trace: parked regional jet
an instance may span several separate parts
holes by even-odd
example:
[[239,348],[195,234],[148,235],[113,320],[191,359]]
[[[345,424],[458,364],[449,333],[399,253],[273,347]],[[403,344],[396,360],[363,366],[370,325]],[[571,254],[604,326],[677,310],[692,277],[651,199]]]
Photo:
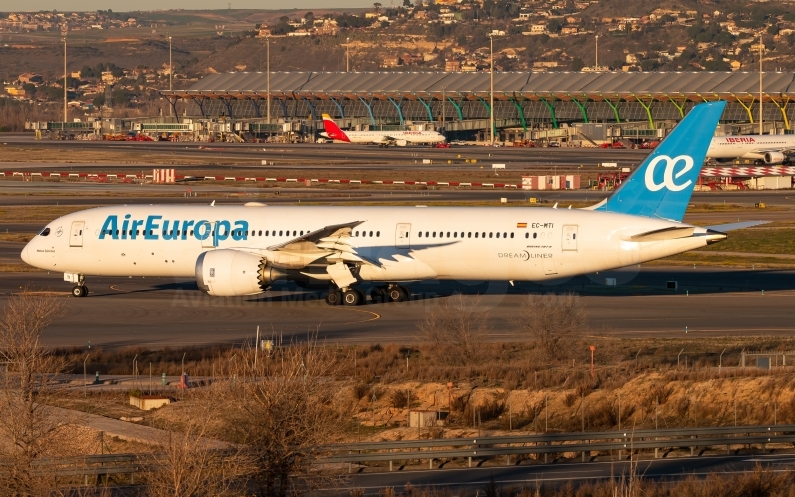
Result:
[[370,144],[377,144],[381,147],[387,147],[391,145],[404,146],[411,144],[430,144],[444,142],[446,137],[436,131],[344,131],[340,129],[331,117],[327,114],[322,114],[325,132],[320,135],[338,142]]
[[788,155],[795,152],[795,135],[744,135],[740,136],[724,136],[712,138],[707,154],[707,159],[752,159],[769,164],[779,164],[785,161]]
[[709,142],[726,102],[716,102],[697,105],[610,197],[589,209],[461,207],[271,206],[255,203],[240,205],[149,205],[100,207],[77,212],[55,219],[27,244],[20,257],[38,268],[65,273],[65,280],[76,284],[71,293],[78,298],[88,295],[85,276],[124,276],[195,277],[199,288],[214,296],[244,296],[266,292],[275,280],[292,280],[301,286],[328,286],[327,303],[353,305],[364,302],[361,286],[376,284],[371,294],[375,301],[401,301],[407,298],[404,282],[433,279],[460,280],[517,280],[542,281],[632,265],[695,249],[726,239],[722,231],[749,226],[756,222],[703,228],[681,222],[702,166]]

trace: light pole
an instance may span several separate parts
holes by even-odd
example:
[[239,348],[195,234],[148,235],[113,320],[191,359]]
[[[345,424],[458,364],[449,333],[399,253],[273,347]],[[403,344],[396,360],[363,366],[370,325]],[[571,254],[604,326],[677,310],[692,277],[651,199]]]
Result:
[[348,36],[346,39],[346,72],[350,72],[349,59],[349,45],[350,39]]
[[267,121],[269,125],[271,122],[271,105],[270,82],[270,41],[269,36],[266,37],[267,45],[267,61],[266,66],[267,74],[266,78],[267,82]]
[[493,97],[494,87],[494,82],[493,78],[494,72],[493,45],[493,33],[489,36],[490,38],[490,109],[490,145],[493,146],[495,141],[494,130],[494,101]]
[[599,66],[598,63],[598,41],[599,35],[596,35],[595,40],[595,67],[594,69],[598,71]]
[[445,91],[447,87],[448,86],[446,86],[442,88],[442,130],[446,135],[445,130],[445,118],[446,104]]
[[65,124],[67,120],[68,97],[67,94],[67,32],[65,26],[62,32],[63,36],[64,50],[64,115],[63,120]]
[[171,92],[173,89],[173,75],[172,52],[172,37],[170,36],[168,37],[169,43],[169,91]]
[[763,93],[763,75],[762,71],[763,45],[763,35],[764,34],[760,33],[759,44],[759,134],[762,135],[763,133],[763,105],[762,101]]

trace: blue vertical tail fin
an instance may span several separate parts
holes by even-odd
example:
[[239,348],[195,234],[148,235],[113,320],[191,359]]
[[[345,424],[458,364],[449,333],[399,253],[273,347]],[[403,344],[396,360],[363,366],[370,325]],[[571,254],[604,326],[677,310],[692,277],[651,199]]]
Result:
[[705,159],[708,148],[725,106],[725,101],[697,104],[672,131],[608,199],[602,204],[593,209],[596,210],[667,219],[677,221],[682,220]]

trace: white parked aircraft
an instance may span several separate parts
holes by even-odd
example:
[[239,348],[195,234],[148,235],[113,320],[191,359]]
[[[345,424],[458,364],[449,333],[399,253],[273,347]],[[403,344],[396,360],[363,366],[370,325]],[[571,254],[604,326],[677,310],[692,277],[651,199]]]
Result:
[[374,282],[373,300],[401,301],[408,297],[402,283],[427,279],[541,281],[631,265],[703,247],[727,238],[716,229],[735,229],[756,223],[747,223],[704,228],[681,223],[703,162],[710,138],[726,103],[718,102],[697,105],[627,180],[607,200],[586,210],[526,207],[506,208],[476,207],[268,206],[257,203],[227,206],[204,205],[114,206],[83,210],[59,218],[48,224],[22,251],[22,260],[36,267],[65,273],[65,280],[75,283],[73,296],[86,297],[85,275],[195,277],[199,288],[214,296],[243,296],[265,292],[275,280],[291,280],[301,285],[323,285],[330,288],[326,302],[353,305],[364,302],[359,286]]
[[785,161],[788,155],[795,152],[795,135],[744,135],[740,136],[724,136],[712,138],[707,154],[707,159],[717,159],[721,160],[742,158],[743,159],[752,159],[769,164],[779,164]]
[[445,137],[436,131],[344,131],[338,127],[332,118],[327,114],[322,114],[325,131],[320,135],[335,141],[351,143],[372,144],[377,144],[382,147],[387,147],[390,145],[405,146],[409,144],[427,144],[440,143],[445,141]]

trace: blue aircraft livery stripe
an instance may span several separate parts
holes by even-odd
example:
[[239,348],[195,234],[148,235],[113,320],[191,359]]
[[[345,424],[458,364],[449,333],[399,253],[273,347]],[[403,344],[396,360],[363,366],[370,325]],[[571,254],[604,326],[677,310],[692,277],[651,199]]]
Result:
[[205,220],[165,220],[159,215],[150,215],[144,220],[131,219],[131,214],[125,214],[119,226],[119,215],[109,215],[105,220],[99,234],[99,239],[122,240],[160,240],[187,240],[189,236],[201,241],[213,237],[214,245],[231,237],[234,241],[247,240],[249,225],[247,221],[237,220],[233,222],[226,220],[213,221]]

